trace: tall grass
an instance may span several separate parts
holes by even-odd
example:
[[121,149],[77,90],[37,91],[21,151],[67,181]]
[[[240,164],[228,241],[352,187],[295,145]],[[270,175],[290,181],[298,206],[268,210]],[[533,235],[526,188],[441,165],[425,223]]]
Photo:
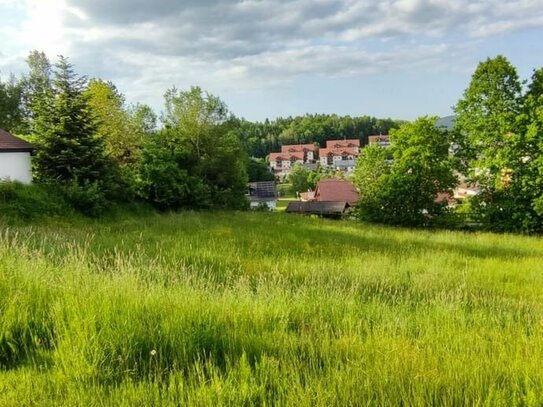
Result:
[[0,406],[214,405],[541,405],[543,401],[543,243],[542,239],[501,235],[413,231],[268,213],[190,213],[103,221],[77,220],[73,222],[1,227],[0,244]]

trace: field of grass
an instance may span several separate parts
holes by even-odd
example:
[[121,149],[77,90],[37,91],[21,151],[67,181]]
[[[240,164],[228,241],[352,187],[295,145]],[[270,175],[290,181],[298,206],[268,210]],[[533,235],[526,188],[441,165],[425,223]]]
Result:
[[57,221],[30,226],[0,226],[0,406],[28,406],[291,405],[295,406],[430,405],[542,406],[543,402],[543,242],[541,238],[402,230],[274,213],[188,213],[176,215],[152,215],[105,221]]

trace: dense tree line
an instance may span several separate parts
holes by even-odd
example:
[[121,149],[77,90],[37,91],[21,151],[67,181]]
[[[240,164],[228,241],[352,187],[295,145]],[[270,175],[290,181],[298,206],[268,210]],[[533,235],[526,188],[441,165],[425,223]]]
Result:
[[197,88],[182,92],[174,88],[165,92],[165,109],[159,126],[154,112],[146,105],[127,105],[124,97],[112,83],[78,76],[66,58],[62,57],[53,65],[45,54],[35,51],[27,57],[29,72],[19,79],[12,77],[6,82],[0,81],[0,126],[32,142],[35,146],[33,170],[36,183],[63,197],[73,208],[89,215],[100,215],[110,204],[144,200],[159,209],[175,210],[185,208],[244,208],[247,177],[247,155],[233,130],[238,126],[222,100]]
[[[462,97],[455,106],[456,118],[454,129],[448,130],[436,128],[437,118],[424,117],[391,131],[392,148],[386,150],[379,147],[365,147],[358,161],[354,180],[363,195],[358,210],[361,219],[399,225],[418,226],[447,222],[464,226],[467,221],[488,230],[533,233],[543,233],[543,69],[536,69],[525,91],[514,66],[502,55],[480,63]],[[447,208],[453,189],[460,180],[481,191],[453,209]]]
[[79,210],[89,214],[98,214],[111,202],[143,200],[160,209],[171,210],[186,208],[241,208],[245,206],[246,181],[274,180],[264,158],[285,143],[324,143],[328,139],[356,138],[366,142],[369,134],[386,133],[400,123],[389,119],[377,119],[369,116],[355,117],[331,115],[308,115],[254,123],[234,117],[220,99],[196,87],[184,92],[173,88],[166,91],[164,110],[160,118],[147,105],[129,105],[113,83],[79,76],[66,58],[61,57],[53,65],[44,53],[33,50],[27,58],[28,72],[20,78],[12,76],[0,83],[0,127],[35,143],[34,173],[36,182],[59,191]]

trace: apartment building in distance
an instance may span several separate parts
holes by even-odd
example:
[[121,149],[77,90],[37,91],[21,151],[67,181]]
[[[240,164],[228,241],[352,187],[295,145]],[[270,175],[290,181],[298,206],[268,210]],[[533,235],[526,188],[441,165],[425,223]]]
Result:
[[350,139],[346,140],[326,140],[326,147],[319,150],[320,163],[322,167],[332,168],[338,170],[349,172],[353,170],[356,164],[356,160],[360,153],[360,141],[357,139]]
[[313,144],[298,144],[294,145],[285,145],[281,146],[281,153],[271,153],[269,157],[269,164],[273,172],[278,175],[286,175],[295,164],[298,163],[306,165],[314,166],[317,160],[318,148]]

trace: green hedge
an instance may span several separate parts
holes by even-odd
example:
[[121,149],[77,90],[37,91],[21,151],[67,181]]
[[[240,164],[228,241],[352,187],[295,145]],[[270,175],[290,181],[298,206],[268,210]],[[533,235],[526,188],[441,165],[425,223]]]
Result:
[[74,212],[63,196],[58,188],[48,185],[41,185],[35,184],[29,185],[25,185],[18,182],[0,182],[0,218],[7,219],[22,219],[31,220],[39,218],[64,216]]

